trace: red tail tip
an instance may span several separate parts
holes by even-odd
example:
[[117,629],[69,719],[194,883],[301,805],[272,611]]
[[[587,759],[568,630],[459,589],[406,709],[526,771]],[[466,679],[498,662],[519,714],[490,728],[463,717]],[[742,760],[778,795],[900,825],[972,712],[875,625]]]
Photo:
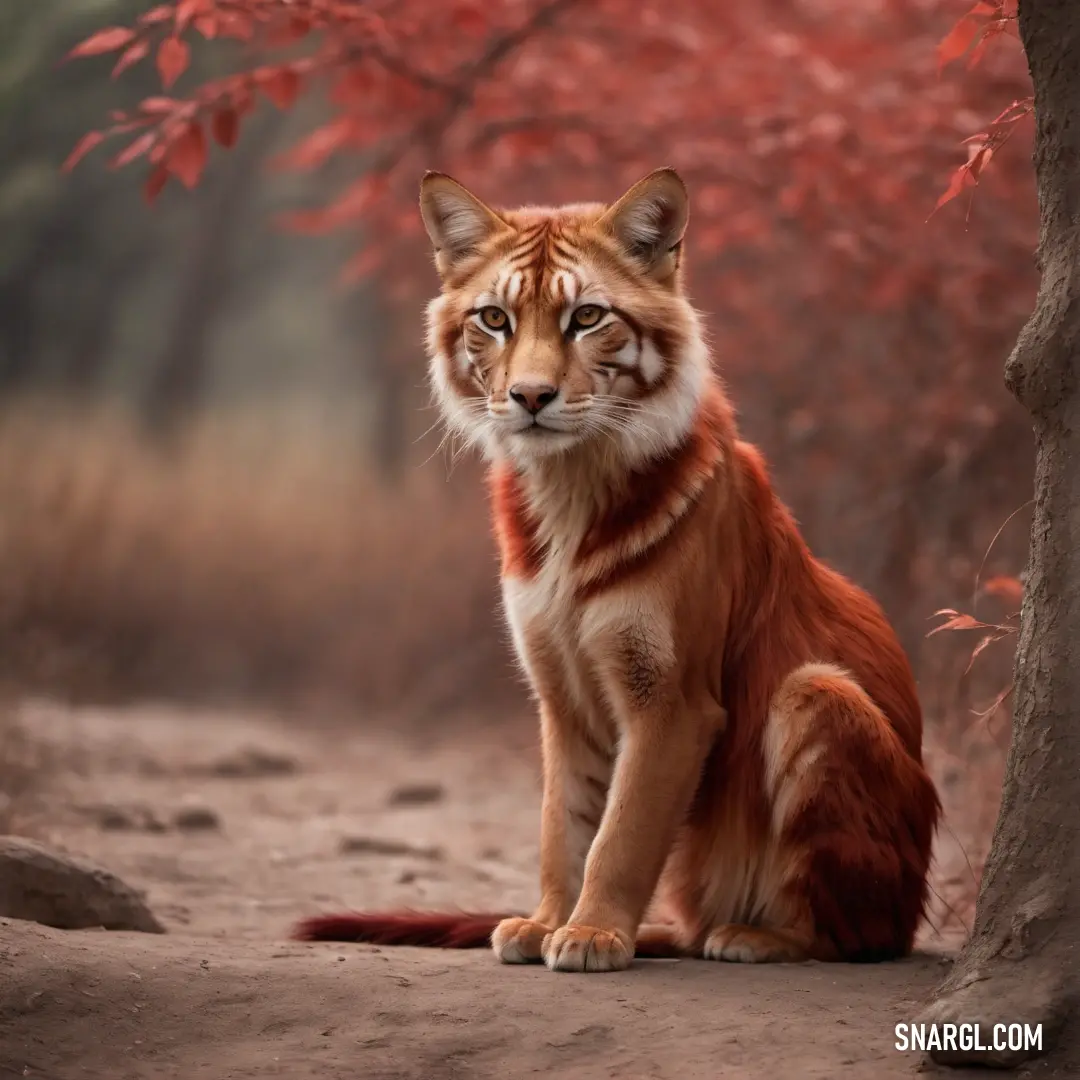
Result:
[[351,942],[388,946],[407,946],[452,949],[484,948],[489,945],[491,934],[505,915],[461,913],[433,913],[400,911],[372,913],[346,913],[314,916],[303,920],[295,926],[291,935],[294,940]]

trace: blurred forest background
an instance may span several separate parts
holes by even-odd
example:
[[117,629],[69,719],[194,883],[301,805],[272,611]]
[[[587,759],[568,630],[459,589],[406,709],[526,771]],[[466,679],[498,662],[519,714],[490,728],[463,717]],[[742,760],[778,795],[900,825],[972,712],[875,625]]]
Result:
[[[938,72],[935,48],[967,6],[944,0],[765,0],[759,5],[560,3],[489,66],[473,64],[474,93],[449,116],[406,94],[402,63],[366,95],[364,118],[374,135],[344,141],[320,168],[275,168],[275,160],[307,138],[293,164],[317,164],[316,135],[342,111],[314,86],[288,111],[262,101],[229,153],[215,147],[205,181],[192,192],[173,182],[150,209],[139,170],[108,171],[95,156],[67,175],[59,167],[82,134],[161,87],[151,62],[109,81],[114,56],[57,64],[76,43],[105,25],[129,25],[150,5],[133,0],[9,0],[0,12],[0,674],[13,689],[105,702],[144,697],[223,702],[332,703],[373,716],[503,715],[527,710],[496,611],[496,569],[477,463],[441,452],[425,383],[422,308],[437,285],[412,200],[423,168],[449,170],[495,203],[615,198],[639,174],[662,164],[681,168],[692,188],[691,286],[749,438],[761,445],[814,550],[880,597],[914,661],[935,743],[966,761],[974,741],[1000,759],[1008,717],[974,718],[1011,679],[1011,642],[988,649],[968,673],[973,638],[947,634],[926,639],[935,609],[971,610],[981,562],[1003,522],[980,578],[1015,577],[1024,565],[1032,468],[1032,433],[1002,382],[1002,364],[1034,300],[1036,216],[1028,131],[1019,129],[979,186],[926,221],[965,151],[960,144],[1029,86],[1017,42],[1002,38],[971,72]],[[368,218],[309,237],[278,227],[279,214],[328,204],[381,168],[391,173]],[[393,39],[395,10],[411,13],[393,56],[423,58],[456,33],[415,2],[377,6]],[[525,21],[536,4],[506,2],[476,9],[446,70],[484,53],[488,37]],[[244,67],[244,55],[227,42],[197,42],[183,87]],[[978,613],[999,622],[1019,604],[1002,585],[977,598]],[[372,149],[386,132],[415,137],[391,169]],[[341,288],[339,268],[371,250],[367,273]]]

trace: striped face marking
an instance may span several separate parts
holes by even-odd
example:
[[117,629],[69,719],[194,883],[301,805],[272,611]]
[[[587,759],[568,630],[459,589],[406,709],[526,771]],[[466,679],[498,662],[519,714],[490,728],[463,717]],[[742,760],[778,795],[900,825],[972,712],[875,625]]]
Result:
[[428,309],[432,380],[444,416],[453,427],[497,456],[509,456],[523,462],[593,444],[616,448],[629,458],[660,454],[684,436],[707,368],[695,314],[681,293],[678,270],[678,244],[685,218],[677,204],[682,190],[666,180],[610,207],[590,205],[494,212],[450,179],[426,179],[421,204],[443,278],[443,292]]

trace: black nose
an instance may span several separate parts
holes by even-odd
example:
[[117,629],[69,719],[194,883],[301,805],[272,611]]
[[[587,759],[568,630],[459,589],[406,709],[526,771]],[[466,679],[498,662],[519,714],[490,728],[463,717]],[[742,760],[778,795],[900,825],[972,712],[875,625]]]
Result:
[[558,389],[548,384],[528,383],[523,382],[512,385],[509,389],[509,394],[512,399],[534,415],[538,413],[558,396]]

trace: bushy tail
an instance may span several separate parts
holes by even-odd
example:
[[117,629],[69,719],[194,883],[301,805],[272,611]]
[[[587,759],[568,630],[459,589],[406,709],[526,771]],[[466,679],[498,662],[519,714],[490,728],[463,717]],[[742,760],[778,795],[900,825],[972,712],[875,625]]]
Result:
[[[492,933],[501,920],[514,916],[508,914],[438,913],[403,910],[394,912],[348,913],[310,917],[297,924],[291,935],[294,940],[351,942],[387,946],[405,946],[450,949],[489,948]],[[659,925],[642,926],[635,944],[635,956],[646,959],[676,958],[685,955],[678,945],[672,929]]]
[[512,916],[497,914],[415,912],[404,910],[395,912],[355,913],[315,916],[304,920],[295,927],[291,936],[296,940],[354,942],[388,946],[407,946],[452,949],[484,948],[489,946],[491,934],[501,920]]
[[674,928],[663,924],[648,924],[640,927],[635,943],[635,957],[642,959],[668,959],[681,958],[689,955],[680,945]]

